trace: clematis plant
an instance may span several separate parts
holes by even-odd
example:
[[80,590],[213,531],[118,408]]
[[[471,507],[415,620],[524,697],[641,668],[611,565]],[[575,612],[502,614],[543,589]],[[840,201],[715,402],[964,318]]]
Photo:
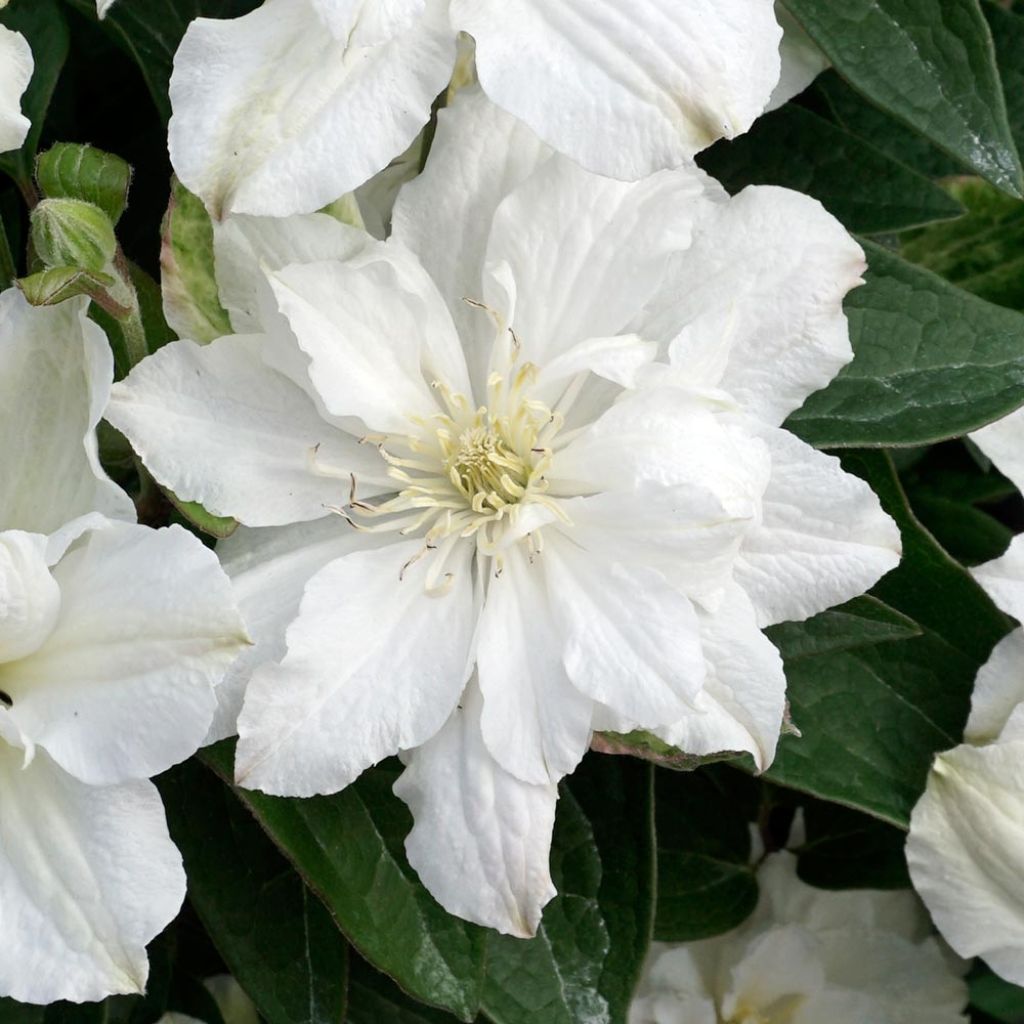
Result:
[[99,469],[95,428],[108,396],[113,369],[109,346],[101,330],[87,318],[84,299],[34,310],[15,289],[0,294],[0,640],[0,942],[0,993],[26,1002],[81,1001],[144,990],[148,971],[146,945],[176,916],[186,891],[181,859],[169,837],[159,794],[147,778],[190,756],[203,740],[215,708],[214,686],[247,639],[226,579],[213,554],[179,527],[156,531],[135,524],[133,503]]
[[783,48],[785,71],[780,64],[781,30],[771,0],[628,0],[600,5],[584,0],[269,0],[259,9],[234,20],[198,19],[191,23],[177,53],[170,92],[174,112],[169,135],[170,154],[178,176],[218,218],[233,213],[284,215],[313,211],[363,183],[411,144],[452,74],[459,31],[475,39],[475,67],[484,90],[495,103],[522,120],[548,144],[593,171],[629,181],[683,163],[716,140],[742,134],[770,103],[777,106],[808,85],[824,60],[788,16],[792,41]]
[[[914,810],[906,852],[912,878],[947,942],[963,956],[981,956],[997,973],[1018,984],[1024,984],[1024,896],[1018,883],[1024,863],[1021,839],[1024,832],[1024,632],[1019,626],[1000,642],[978,674],[963,744],[936,756],[926,789]],[[1024,537],[1017,535],[1004,555],[976,568],[972,573],[999,606],[1019,621],[1024,621]],[[1024,415],[1020,410],[972,434],[972,439],[1019,488],[1024,487],[1024,461],[1021,457]]]
[[629,1018],[630,1024],[863,1024],[868,1021],[910,1024],[925,1020],[938,1024],[966,1023],[967,988],[961,977],[963,971],[931,935],[927,916],[912,892],[824,891],[805,884],[796,875],[796,857],[786,851],[767,856],[757,871],[761,897],[753,914],[739,928],[715,938],[679,945],[654,945]]
[[[899,533],[865,484],[779,427],[784,419],[852,357],[841,302],[865,266],[860,248],[816,202],[779,188],[753,188],[732,199],[695,168],[665,171],[633,185],[587,173],[471,88],[442,114],[427,170],[398,196],[392,237],[385,244],[319,215],[275,223],[238,217],[221,228],[218,269],[222,299],[240,333],[206,345],[174,342],[140,364],[114,391],[106,416],[127,435],[155,477],[178,495],[246,525],[220,548],[258,645],[234,676],[250,674],[238,723],[237,778],[243,786],[296,797],[338,791],[383,757],[401,752],[407,766],[396,787],[416,819],[406,850],[428,888],[451,912],[517,935],[531,935],[553,890],[547,862],[559,780],[578,764],[596,730],[649,730],[688,753],[749,752],[760,768],[770,764],[783,720],[785,681],[779,655],[760,627],[813,614],[863,591],[898,561]],[[219,726],[227,733],[234,709],[224,705]]]
[[28,119],[21,113],[20,100],[31,79],[33,68],[32,52],[25,37],[0,24],[0,153],[19,148],[26,136],[30,126]]

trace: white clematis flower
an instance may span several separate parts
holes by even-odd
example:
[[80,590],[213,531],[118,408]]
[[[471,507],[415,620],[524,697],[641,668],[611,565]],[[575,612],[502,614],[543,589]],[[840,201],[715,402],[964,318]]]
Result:
[[[177,54],[169,92],[174,112],[168,142],[178,178],[219,218],[234,212],[278,216],[314,211],[359,186],[410,145],[453,72],[459,31],[475,38],[478,79],[492,100],[525,122],[552,147],[595,172],[630,181],[684,163],[714,141],[743,133],[766,108],[780,80],[780,26],[769,0],[391,0],[267,0],[260,9],[235,20],[198,19],[190,25]],[[786,46],[785,98],[800,90],[821,67],[805,45]]]
[[17,149],[23,144],[31,123],[21,112],[20,101],[31,79],[34,67],[32,51],[24,36],[0,24],[0,153]]
[[[1024,896],[1019,881],[1024,868],[1024,630],[1018,628],[1001,641],[978,674],[963,744],[936,757],[925,792],[913,812],[907,853],[912,879],[948,943],[963,956],[982,956],[993,970],[1012,982],[1024,985]],[[975,577],[1003,610],[1024,622],[1024,537],[1016,536],[1003,556],[972,570]],[[1024,461],[1021,442],[1024,437],[1024,411],[1018,411],[970,436],[1019,489],[1024,488]]]
[[77,299],[52,308],[32,309],[17,290],[0,294],[0,659],[0,833],[0,994],[26,1002],[83,1001],[143,990],[148,970],[145,947],[176,914],[186,891],[180,857],[169,838],[160,798],[148,778],[195,752],[208,728],[216,703],[213,687],[246,639],[227,581],[212,554],[181,529],[153,531],[134,524],[132,502],[107,479],[98,465],[94,428],[108,397],[113,366],[103,331],[86,318],[87,301]]
[[815,201],[777,188],[751,189],[732,200],[696,169],[663,172],[633,185],[591,175],[557,154],[473,88],[443,113],[426,172],[399,195],[391,240],[383,244],[318,214],[282,222],[237,218],[218,232],[219,291],[240,336],[168,345],[115,387],[107,418],[128,435],[154,475],[182,496],[247,524],[220,548],[257,643],[225,691],[219,725],[228,732],[249,671],[235,771],[244,786],[299,796],[337,791],[382,758],[404,750],[408,768],[396,787],[417,821],[406,849],[431,892],[456,914],[520,935],[532,934],[552,890],[547,861],[558,781],[579,763],[595,729],[650,729],[690,752],[749,751],[761,767],[771,762],[783,716],[785,682],[778,654],[759,627],[809,615],[861,592],[897,563],[899,534],[866,485],[780,428],[783,419],[852,357],[841,302],[864,268],[861,250]]
[[769,855],[758,872],[761,894],[757,908],[745,923],[729,933],[704,941],[654,947],[629,1017],[630,1024],[876,1024],[964,1024],[967,988],[960,976],[963,967],[949,959],[929,932],[928,918],[912,892],[826,891],[803,884],[796,875],[796,857],[785,852]]

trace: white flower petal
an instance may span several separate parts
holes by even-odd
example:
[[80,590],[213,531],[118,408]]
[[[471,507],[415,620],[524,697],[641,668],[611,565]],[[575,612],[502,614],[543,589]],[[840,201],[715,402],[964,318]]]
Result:
[[529,560],[519,545],[505,553],[501,576],[491,580],[480,620],[477,647],[479,684],[484,703],[480,724],[486,747],[504,769],[522,781],[539,785],[555,782],[574,770],[589,746],[591,737],[592,701],[573,687],[562,661],[562,638],[556,625],[554,609],[545,592],[544,567]]
[[21,113],[20,100],[31,79],[34,65],[32,51],[26,39],[20,34],[0,24],[0,153],[20,148],[30,128],[30,121]]
[[49,534],[79,516],[96,510],[116,518],[135,520],[135,510],[130,498],[107,477],[99,462],[95,430],[105,405],[113,376],[113,359],[103,330],[86,318],[87,300],[71,300],[52,307],[32,308],[16,289],[0,294],[0,476],[0,529],[18,529]]
[[379,456],[321,418],[312,400],[296,385],[261,362],[262,337],[229,336],[202,347],[187,341],[172,342],[136,366],[126,380],[114,386],[106,418],[127,436],[155,478],[184,500],[197,501],[215,515],[231,516],[250,526],[277,525],[327,516],[329,507],[345,504],[350,488],[349,473],[357,473],[361,486],[383,478]]
[[1024,424],[1024,407],[968,435],[994,463],[1003,474],[1008,477],[1018,490],[1024,491]]
[[691,709],[705,677],[696,613],[690,601],[652,568],[615,562],[615,551],[583,552],[564,536],[545,536],[545,547],[541,556],[554,620],[560,636],[565,670],[576,689],[646,728],[673,722]]
[[1024,984],[1024,889],[1019,882],[1024,872],[1024,740],[976,748],[965,744],[938,756],[928,779],[927,789],[914,810],[906,852],[912,880],[946,941],[963,957],[982,956],[993,970],[1015,984]]
[[735,578],[753,599],[761,627],[787,620],[801,620],[865,592],[900,561],[901,541],[898,527],[882,509],[878,498],[863,480],[843,470],[838,458],[814,450],[788,431],[768,428],[756,432],[770,449],[772,461],[771,477],[764,495],[762,520],[746,533],[735,567]]
[[[460,90],[451,106],[438,112],[437,129],[424,172],[400,191],[393,213],[392,237],[415,254],[430,273],[449,308],[462,338],[467,342],[489,328],[485,315],[462,300],[482,300],[485,253],[494,211],[505,196],[552,154],[527,127],[489,102],[476,86]],[[486,368],[488,353],[484,351],[482,362]]]
[[742,959],[728,967],[728,978],[722,1010],[727,1019],[742,1015],[751,1007],[766,1008],[788,1000],[802,1001],[819,993],[827,983],[822,965],[815,955],[816,945],[813,934],[800,927],[782,925],[770,928],[753,938],[745,949]]
[[665,742],[688,753],[702,755],[726,751],[745,751],[753,755],[759,770],[767,768],[773,759],[784,716],[786,680],[778,651],[759,629],[754,609],[745,593],[737,586],[728,589],[714,612],[698,611],[701,642],[707,669],[703,690],[695,702],[696,707],[678,720],[654,732]]
[[1018,628],[997,643],[988,660],[979,670],[972,695],[970,716],[965,728],[964,741],[979,745],[997,740],[1004,731],[1012,716],[1024,703],[1024,629]]
[[60,766],[86,783],[104,785],[154,775],[194,753],[208,730],[215,706],[213,687],[246,642],[244,627],[231,598],[229,583],[212,552],[179,526],[160,530],[113,522],[84,536],[52,570],[63,600],[58,621],[43,647],[20,661],[0,665],[0,687],[14,700],[10,713],[25,735],[47,750]]
[[112,787],[87,786],[65,773],[42,752],[23,770],[20,753],[0,743],[0,924],[4,953],[0,960],[0,991],[21,1001],[45,1004],[56,1000],[95,1001],[112,994],[141,993],[149,973],[145,947],[176,915],[185,896],[186,884],[180,856],[169,838],[159,795],[151,782],[139,781]]
[[254,529],[241,527],[217,546],[217,554],[232,583],[232,589],[253,644],[234,661],[216,691],[218,707],[206,744],[235,733],[247,683],[256,667],[266,662],[280,661],[286,653],[285,633],[288,626],[296,618],[305,586],[311,577],[327,564],[355,550],[377,547],[392,541],[386,534],[370,534],[355,530],[340,518],[329,518],[282,527]]
[[783,37],[780,45],[781,73],[780,79],[773,92],[767,107],[768,111],[775,110],[805,90],[819,74],[830,66],[829,60],[782,3],[776,0],[775,15],[783,31]]
[[429,117],[431,103],[446,83],[455,59],[455,42],[443,0],[429,0],[421,17],[404,27],[396,20],[397,34],[382,42],[362,46],[359,39],[336,38],[309,0],[269,0],[253,12],[233,20],[194,19],[177,50],[169,91],[174,114],[169,127],[169,144],[173,167],[184,184],[202,198],[218,220],[234,212],[280,216],[314,211],[363,183],[408,146]]
[[349,259],[372,241],[365,233],[321,212],[284,218],[256,217],[237,215],[214,225],[215,268],[220,300],[237,334],[261,333],[271,328],[265,321],[266,309],[274,307],[265,276],[293,263]]
[[643,336],[668,344],[685,325],[720,310],[732,325],[719,342],[732,344],[719,386],[737,399],[747,412],[777,426],[812,393],[826,385],[853,356],[842,300],[859,283],[866,264],[862,250],[839,223],[814,199],[785,189],[761,186],[747,188],[729,201],[705,207],[706,213],[696,229],[693,244],[674,266],[669,282],[652,304],[652,314],[634,329]]
[[288,653],[279,665],[263,665],[252,675],[240,719],[235,775],[240,784],[274,794],[304,796],[338,791],[380,759],[425,742],[441,728],[458,700],[466,680],[474,622],[474,600],[469,545],[460,545],[450,558],[451,588],[445,595],[429,594],[424,587],[430,559],[408,563],[424,549],[420,539],[352,553],[329,564],[307,582],[298,617],[287,630]]
[[1024,534],[1013,537],[1005,553],[999,557],[972,569],[971,573],[992,599],[998,607],[1020,621],[1024,621]]
[[115,0],[96,0],[97,13],[99,18],[104,19],[107,13],[114,4]]
[[51,574],[46,556],[47,540],[43,535],[12,531],[0,531],[0,664],[17,660],[39,649],[52,632],[59,614],[61,599],[59,586]]
[[408,766],[394,787],[396,793],[411,809],[415,823],[406,841],[407,856],[428,890],[449,913],[524,939],[535,935],[544,905],[556,894],[549,872],[549,855],[558,793],[556,784],[530,785],[505,772],[489,753],[480,732],[481,697],[472,684],[464,694],[462,705],[434,738],[411,753]]
[[694,223],[712,201],[707,197],[718,189],[698,168],[659,173],[633,185],[589,174],[562,156],[547,161],[502,201],[495,213],[486,252],[487,265],[507,264],[517,292],[513,323],[525,357],[543,366],[582,341],[629,332],[629,327],[658,289],[675,254],[690,247]]
[[781,72],[778,48],[781,35],[770,0],[620,0],[611,3],[586,0],[452,0],[452,23],[476,39],[476,63],[481,83],[492,100],[530,125],[545,141],[593,171],[630,181],[661,169],[677,166],[719,138],[742,134],[763,110]]
[[300,348],[310,357],[308,374],[327,411],[333,416],[358,417],[371,431],[409,433],[413,417],[431,418],[440,409],[429,384],[438,379],[466,394],[469,386],[463,357],[453,323],[431,280],[421,271],[413,278],[406,267],[385,257],[391,254],[382,247],[381,252],[350,263],[325,262],[288,266],[269,278],[279,309],[288,322]]

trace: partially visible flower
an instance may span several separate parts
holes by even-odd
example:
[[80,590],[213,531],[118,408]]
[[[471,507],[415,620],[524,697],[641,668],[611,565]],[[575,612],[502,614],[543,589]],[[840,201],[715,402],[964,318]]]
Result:
[[[982,956],[993,970],[1014,983],[1024,984],[1024,771],[1024,630],[1018,628],[998,643],[977,678],[963,744],[936,757],[925,792],[913,812],[907,855],[913,881],[948,943],[963,956]],[[1024,535],[1017,535],[1004,555],[973,570],[973,575],[1002,609],[1024,623]],[[1019,489],[1024,489],[1024,413],[1022,409],[970,436]]]
[[180,528],[154,531],[134,524],[132,502],[105,477],[97,460],[94,428],[109,393],[113,362],[103,332],[87,318],[85,299],[35,310],[13,289],[0,295],[0,791],[0,994],[25,1002],[84,1001],[144,990],[148,969],[145,946],[175,916],[186,891],[181,859],[169,838],[159,795],[147,778],[190,756],[204,740],[216,703],[214,687],[246,640],[227,580],[210,551]]
[[[214,998],[224,1024],[260,1024],[260,1019],[254,1004],[232,975],[218,975],[205,980],[204,985]],[[160,1018],[158,1024],[206,1024],[193,1017],[179,1012],[171,1011]]]
[[[785,681],[778,653],[759,627],[810,615],[863,591],[898,561],[899,533],[865,483],[779,427],[787,415],[852,357],[841,300],[863,271],[863,252],[815,201],[783,189],[751,189],[732,199],[695,168],[663,172],[634,185],[597,177],[555,153],[472,86],[442,116],[426,172],[401,191],[386,244],[318,215],[280,222],[235,218],[218,232],[219,295],[239,333],[203,347],[182,340],[143,362],[115,390],[107,417],[127,434],[155,476],[181,496],[246,525],[220,548],[258,643],[244,664],[252,676],[239,722],[237,777],[247,786],[290,796],[337,791],[385,756],[403,751],[408,766],[396,788],[416,819],[406,849],[429,889],[454,913],[521,935],[532,933],[552,893],[547,857],[559,779],[576,767],[596,730],[650,729],[687,752],[749,751],[761,767],[771,762],[783,717]],[[221,727],[230,732],[233,710],[222,704]]]
[[712,939],[684,944],[655,946],[629,1017],[630,1024],[922,1024],[966,1024],[967,989],[961,977],[962,970],[929,933],[929,920],[912,892],[822,891],[802,883],[796,875],[796,858],[786,851],[768,856],[757,873],[761,894],[755,913],[737,929]]
[[31,79],[34,65],[32,52],[28,43],[21,34],[0,25],[0,153],[20,148],[30,128],[30,121],[21,113],[20,100]]
[[[219,219],[233,212],[282,216],[313,211],[355,189],[410,145],[456,67],[456,35],[461,31],[474,37],[479,81],[491,100],[522,120],[553,148],[598,173],[629,181],[682,164],[716,140],[742,134],[765,109],[780,81],[780,26],[770,0],[483,0],[268,0],[259,9],[234,20],[197,19],[190,25],[177,54],[169,92],[174,112],[169,131],[170,155],[179,178]],[[804,87],[822,65],[812,46],[785,44],[784,84],[773,100],[779,103]]]

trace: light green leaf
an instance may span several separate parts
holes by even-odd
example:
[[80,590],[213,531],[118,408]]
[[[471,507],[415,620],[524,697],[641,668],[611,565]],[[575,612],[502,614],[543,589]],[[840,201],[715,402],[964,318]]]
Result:
[[865,478],[902,529],[904,552],[900,566],[881,580],[872,593],[918,624],[920,636],[801,659],[786,664],[791,715],[802,737],[783,736],[774,764],[766,774],[770,780],[864,811],[905,829],[910,812],[923,790],[933,754],[959,744],[977,671],[1010,624],[964,568],[947,555],[912,515],[888,457],[878,452],[851,453],[843,464]]
[[1009,194],[1024,197],[1024,176],[1009,125],[1003,91],[996,64],[991,34],[976,0],[791,0],[786,5],[846,81],[875,104],[902,121]]
[[654,854],[651,768],[634,761],[590,754],[561,791],[551,860],[552,874],[559,894],[545,909],[537,937],[525,941],[492,933],[488,951],[483,1007],[488,1018],[495,1024],[623,1024],[649,943],[653,918]]
[[164,311],[168,321],[179,337],[202,343],[233,333],[229,317],[220,302],[215,274],[212,223],[203,203],[174,178],[172,182],[171,199],[162,225],[161,274]]
[[906,259],[930,270],[961,288],[992,302],[1024,313],[1024,202],[1010,198],[979,179],[959,179],[949,184],[949,190],[967,209],[968,215],[948,224],[937,225],[912,233],[903,239],[901,254]]
[[36,178],[43,195],[50,199],[68,199],[84,201],[100,208],[115,226],[126,209],[132,176],[132,167],[119,157],[90,146],[70,143],[59,143],[39,156],[36,165]]
[[106,291],[115,282],[111,275],[97,271],[90,271],[74,267],[58,267],[45,270],[18,280],[16,284],[33,306],[48,306],[58,304],[69,299],[85,295],[95,300],[106,303],[110,301]]
[[33,167],[35,155],[51,101],[69,50],[69,32],[64,12],[55,0],[20,0],[0,11],[0,23],[23,34],[31,46],[34,62],[33,77],[22,99],[22,110],[32,123],[25,141],[19,150],[0,155],[0,169],[11,177],[27,197],[33,193]]
[[849,294],[846,305],[855,357],[826,388],[814,394],[788,419],[786,426],[816,447],[910,446],[927,444],[964,434],[1013,411],[1024,401],[1024,315],[988,303],[871,243],[864,243],[870,266],[866,284]]
[[[236,792],[255,814],[267,832],[315,892],[320,895],[347,938],[371,964],[396,980],[411,996],[450,1011],[464,1021],[473,1021],[479,1007],[487,932],[448,915],[427,892],[405,858],[404,839],[411,826],[410,814],[390,790],[399,770],[390,762],[364,773],[357,782],[335,796],[290,800],[241,789]],[[207,750],[203,756],[224,779],[233,777],[233,744],[223,743]]]
[[658,885],[655,936],[659,941],[674,942],[693,941],[719,934],[739,925],[752,911],[757,902],[758,887],[751,859],[751,839],[748,817],[743,808],[754,781],[734,769],[720,766],[691,773],[655,772]]
[[856,136],[801,107],[790,104],[758,120],[749,132],[731,141],[722,141],[699,157],[701,166],[733,193],[750,184],[768,184],[791,188],[810,195],[817,199],[851,231],[868,234],[900,230],[958,216],[964,210],[956,200],[925,177],[895,161]]
[[158,779],[172,837],[184,858],[191,900],[232,974],[252,998],[267,1024],[341,1024],[345,1018],[347,946],[325,906],[310,891],[268,838],[247,809],[213,773],[193,759]]
[[232,535],[238,527],[239,523],[233,518],[216,516],[209,512],[198,502],[184,501],[167,488],[163,488],[163,492],[168,498],[179,513],[186,521],[203,532],[217,539],[224,539]]

